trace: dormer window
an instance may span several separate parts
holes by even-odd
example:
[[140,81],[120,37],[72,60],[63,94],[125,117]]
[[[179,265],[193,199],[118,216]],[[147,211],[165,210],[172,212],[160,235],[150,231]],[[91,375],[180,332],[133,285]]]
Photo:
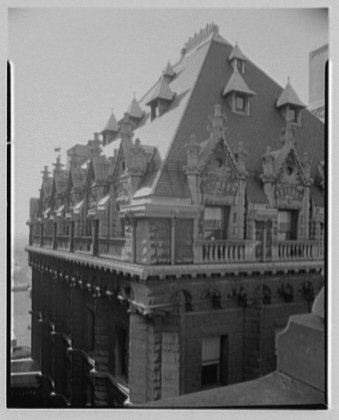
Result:
[[299,123],[300,110],[297,107],[293,106],[289,106],[288,113],[289,111],[289,121],[291,121],[297,124]]
[[250,89],[240,74],[236,65],[233,72],[231,77],[227,83],[223,92],[223,96],[226,97],[228,103],[232,111],[232,112],[239,113],[245,115],[250,115],[250,98],[255,95],[255,92]]
[[245,72],[245,63],[246,59],[239,47],[237,43],[233,49],[229,57],[229,60],[233,67],[233,68],[237,68],[240,74],[244,74]]
[[245,72],[245,61],[243,60],[238,59],[234,60],[235,65],[236,65],[239,72],[239,73],[244,74]]
[[297,125],[301,125],[301,110],[306,107],[300,100],[290,83],[289,79],[285,88],[281,94],[277,101],[276,106],[280,111],[285,120],[292,122]]
[[169,107],[175,95],[170,88],[165,79],[163,75],[159,82],[155,87],[151,95],[151,99],[145,104],[151,107],[151,120],[155,119],[155,118],[159,117],[165,113]]
[[236,93],[235,96],[235,110],[239,112],[246,112],[246,105],[247,99],[245,95],[238,93]]

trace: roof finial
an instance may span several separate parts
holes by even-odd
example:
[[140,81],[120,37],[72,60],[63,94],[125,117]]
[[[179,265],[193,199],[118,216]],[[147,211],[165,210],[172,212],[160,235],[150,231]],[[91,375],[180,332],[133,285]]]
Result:
[[287,79],[287,84],[290,84],[290,76],[288,76]]
[[137,92],[133,91],[133,98],[136,99],[136,93]]

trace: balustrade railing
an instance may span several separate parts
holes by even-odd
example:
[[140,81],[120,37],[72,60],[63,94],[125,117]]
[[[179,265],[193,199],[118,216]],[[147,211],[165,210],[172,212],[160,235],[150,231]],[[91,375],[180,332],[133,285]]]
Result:
[[53,236],[51,235],[44,235],[43,238],[43,246],[48,248],[52,248],[53,246]]
[[234,263],[249,261],[253,260],[253,243],[247,240],[237,241],[205,240],[201,240],[196,243],[197,252],[196,255],[197,262],[208,263],[221,263],[225,262]]
[[101,255],[107,257],[111,257],[119,259],[124,259],[125,257],[124,253],[125,245],[125,238],[99,238],[99,255]]
[[[220,263],[235,264],[258,262],[266,263],[271,262],[316,261],[324,258],[324,245],[323,241],[317,240],[297,240],[273,241],[269,249],[266,244],[259,244],[251,240],[197,240],[194,245],[194,263],[207,264],[216,264]],[[100,237],[95,239],[91,236],[82,237],[76,236],[74,239],[74,252],[81,252],[95,255],[100,257],[116,259],[124,261],[128,259],[125,249],[126,243],[126,238],[104,238]],[[70,250],[70,237],[66,236],[58,236],[54,245],[54,249],[57,249],[66,251]],[[53,248],[53,236],[44,234],[43,239],[42,246],[48,248]],[[32,235],[33,246],[40,246],[40,235]],[[93,253],[93,240],[96,241],[95,253]],[[258,253],[258,246],[262,247]]]
[[274,246],[277,252],[276,255],[277,259],[281,261],[293,261],[314,260],[322,258],[322,254],[320,246],[320,241],[314,241],[306,240],[302,241],[298,240],[293,240],[289,241],[281,241],[275,242]]
[[57,249],[69,250],[69,236],[58,236],[57,239]]
[[92,249],[92,237],[88,236],[90,237],[74,237],[74,251],[78,251],[83,252],[90,253]]
[[41,239],[40,234],[38,235],[33,235],[33,245],[40,246],[40,243]]

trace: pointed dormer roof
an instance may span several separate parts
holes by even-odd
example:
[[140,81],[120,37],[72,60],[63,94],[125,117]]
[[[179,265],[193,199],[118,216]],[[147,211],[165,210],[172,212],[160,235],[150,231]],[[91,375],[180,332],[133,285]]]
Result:
[[152,93],[151,98],[146,105],[150,105],[153,102],[159,99],[165,100],[167,101],[171,101],[175,95],[170,88],[163,75],[155,87]]
[[286,105],[293,105],[301,108],[305,108],[305,106],[301,101],[293,88],[290,83],[289,78],[287,84],[285,88],[282,92],[276,103],[276,107],[279,108]]
[[141,119],[144,113],[144,112],[140,107],[138,103],[134,97],[127,110],[127,112],[131,118]]
[[112,110],[112,113],[104,128],[101,132],[101,134],[102,134],[108,131],[112,132],[116,132],[115,133],[119,131],[119,126]]
[[229,61],[231,61],[235,59],[243,60],[246,61],[246,57],[244,56],[237,43],[236,43],[229,57]]
[[163,75],[166,77],[170,78],[174,77],[175,73],[173,68],[170,62],[168,60],[168,63],[166,67],[163,72]]
[[237,92],[244,93],[250,96],[254,96],[255,92],[250,89],[246,83],[236,67],[235,67],[233,71],[233,73],[226,85],[224,89],[223,94],[224,96],[232,92]]

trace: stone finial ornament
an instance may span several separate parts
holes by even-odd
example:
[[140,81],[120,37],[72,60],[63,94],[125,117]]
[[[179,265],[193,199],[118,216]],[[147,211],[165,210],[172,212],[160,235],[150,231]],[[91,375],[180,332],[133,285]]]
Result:
[[244,173],[246,173],[246,161],[248,153],[245,151],[243,142],[241,140],[238,144],[238,147],[234,155],[235,155],[236,160],[239,171],[239,172]]
[[185,145],[186,152],[187,158],[186,173],[188,172],[197,171],[199,168],[199,155],[201,148],[199,144],[197,143],[196,136],[192,133],[189,143]]
[[216,104],[215,106],[215,110],[214,115],[209,117],[210,121],[210,123],[207,128],[207,129],[211,134],[211,136],[219,138],[224,137],[225,134],[227,130],[227,125],[226,127],[225,122],[227,122],[227,118],[226,115],[222,114],[221,110],[221,106],[220,104]]
[[287,141],[292,142],[295,144],[295,125],[293,122],[289,121],[287,121],[286,124],[286,126],[282,128],[281,133],[281,140],[284,145]]

